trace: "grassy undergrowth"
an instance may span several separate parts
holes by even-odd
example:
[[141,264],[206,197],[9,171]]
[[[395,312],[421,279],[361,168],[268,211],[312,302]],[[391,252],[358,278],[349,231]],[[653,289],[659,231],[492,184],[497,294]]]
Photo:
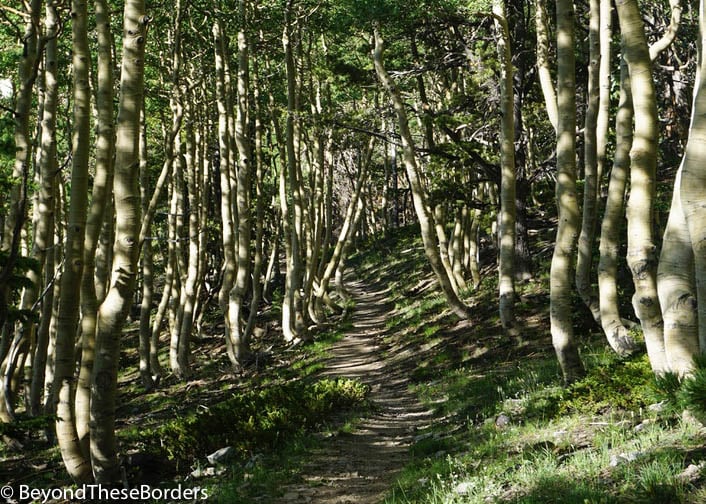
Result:
[[419,503],[691,503],[706,502],[706,488],[701,473],[706,464],[706,435],[700,423],[681,413],[684,407],[702,404],[706,410],[706,371],[697,379],[680,385],[672,377],[656,382],[645,354],[621,361],[579,313],[575,318],[577,334],[582,342],[581,355],[588,371],[585,378],[567,387],[563,386],[549,336],[547,276],[518,286],[517,316],[523,327],[523,345],[517,345],[503,337],[497,312],[495,273],[487,271],[479,291],[464,293],[467,301],[477,307],[474,320],[460,321],[450,313],[431,278],[415,228],[409,230],[352,259],[368,281],[390,285],[396,308],[388,322],[390,354],[403,361],[409,353],[411,387],[436,413],[437,423],[414,438],[411,463],[405,467],[386,499],[386,504]]
[[[343,427],[368,410],[367,387],[358,381],[316,377],[332,344],[342,339],[351,322],[340,318],[336,326],[318,333],[315,342],[286,349],[276,331],[268,340],[254,341],[254,349],[259,360],[236,378],[232,375],[221,337],[203,335],[190,380],[182,381],[170,376],[163,379],[160,387],[146,394],[142,389],[136,364],[137,353],[129,338],[137,338],[134,326],[126,329],[127,344],[121,355],[121,391],[117,437],[128,479],[133,486],[148,482],[153,486],[168,487],[184,480],[189,485],[209,488],[210,501],[233,502],[252,502],[252,496],[260,494],[263,487],[276,488],[273,481],[281,481],[305,448],[315,445],[320,432]],[[27,442],[26,458],[17,458],[0,443],[0,474],[8,484],[24,483],[37,488],[71,484],[62,465],[58,449],[45,439],[41,432],[53,429],[54,418],[42,417],[18,421],[0,432]],[[208,473],[206,456],[226,446],[234,447],[234,453],[226,465]],[[202,469],[202,477],[195,480],[188,474]]]

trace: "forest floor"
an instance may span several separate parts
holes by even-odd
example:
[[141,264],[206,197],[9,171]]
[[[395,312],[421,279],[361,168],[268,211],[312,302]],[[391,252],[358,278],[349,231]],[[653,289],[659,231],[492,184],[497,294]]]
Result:
[[[656,382],[645,354],[621,360],[612,352],[587,311],[577,308],[573,318],[587,377],[569,386],[563,384],[551,343],[549,327],[548,265],[552,250],[549,240],[538,238],[534,278],[517,284],[516,317],[521,322],[522,344],[504,336],[497,311],[497,277],[490,254],[484,262],[481,286],[462,292],[473,313],[471,320],[460,320],[447,307],[430,270],[415,227],[365,246],[351,258],[346,284],[354,302],[344,317],[331,316],[328,324],[314,333],[314,341],[292,346],[282,342],[277,301],[262,308],[264,332],[253,342],[257,360],[239,373],[233,373],[224,349],[222,320],[214,311],[194,342],[192,374],[186,381],[166,374],[157,389],[147,393],[141,387],[137,365],[137,324],[126,327],[121,363],[118,438],[129,484],[168,488],[179,486],[206,488],[211,503],[272,504],[473,504],[706,503],[706,427],[686,412],[678,383]],[[41,488],[72,487],[57,449],[42,433],[54,423],[48,418],[41,423],[26,423],[14,433],[24,446],[18,450],[0,443],[0,483]],[[238,455],[222,464],[207,463],[207,455],[230,445]],[[160,357],[167,369],[167,334]],[[706,365],[702,380],[693,390],[706,391]]]
[[367,385],[370,391],[368,398],[372,407],[371,413],[358,420],[350,432],[340,431],[326,435],[319,446],[310,453],[307,461],[294,476],[292,482],[279,489],[283,496],[269,502],[286,504],[303,503],[334,504],[368,504],[380,502],[393,484],[396,476],[411,459],[410,450],[417,432],[429,426],[433,415],[409,389],[409,375],[412,370],[395,362],[395,356],[387,351],[383,338],[386,331],[386,323],[395,307],[388,297],[389,291],[381,285],[368,285],[356,280],[347,285],[356,304],[351,317],[352,327],[346,331],[344,338],[329,348],[323,376],[355,379]]

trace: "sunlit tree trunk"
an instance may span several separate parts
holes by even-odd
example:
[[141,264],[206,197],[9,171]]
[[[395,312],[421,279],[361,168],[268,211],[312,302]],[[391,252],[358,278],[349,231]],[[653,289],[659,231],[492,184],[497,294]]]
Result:
[[554,87],[549,66],[550,57],[549,52],[549,32],[544,0],[535,0],[536,14],[537,54],[537,66],[539,79],[541,87],[545,100],[547,114],[550,122],[556,131],[558,124],[557,96]]
[[[215,48],[216,94],[218,113],[219,168],[220,176],[222,239],[224,258],[222,286],[219,295],[219,304],[224,314],[228,332],[230,321],[228,314],[228,296],[233,286],[236,266],[234,217],[231,202],[231,181],[230,171],[235,168],[230,166],[230,137],[228,116],[227,95],[230,91],[226,86],[226,55],[223,28],[221,22],[215,22],[213,29]],[[226,337],[227,350],[230,361],[235,364],[237,360],[230,336]]]
[[109,8],[105,0],[97,0],[95,4],[96,8],[96,28],[98,36],[98,56],[96,102],[97,117],[95,154],[96,158],[95,174],[93,181],[91,204],[89,210],[84,243],[84,272],[81,289],[81,365],[78,378],[75,403],[77,431],[84,453],[89,454],[90,384],[93,365],[98,305],[98,300],[94,278],[95,255],[104,219],[106,206],[110,203],[109,195],[112,188],[114,144],[113,98],[112,39]]
[[649,52],[650,58],[653,62],[657,57],[657,56],[670,46],[676,38],[681,21],[682,8],[681,5],[681,0],[669,0],[671,11],[670,23],[662,37],[649,47]]
[[[682,166],[681,183],[677,186],[680,192],[681,206],[693,252],[693,261],[698,327],[698,344],[703,354],[706,348],[706,214],[703,201],[706,190],[706,109],[706,79],[704,79],[704,50],[706,38],[706,8],[702,0],[699,9],[700,16],[699,63],[694,93],[692,120],[689,132],[689,137]],[[694,346],[694,341],[687,333],[683,335],[684,341],[665,340],[665,345],[670,344],[668,356],[673,355],[679,344],[687,345],[690,351]],[[693,309],[694,302],[692,289],[692,299],[682,299],[686,310]],[[684,291],[690,292],[686,289],[692,285],[684,285]],[[687,319],[690,323],[692,314]],[[687,252],[682,256],[686,259]],[[686,296],[682,291],[682,298]]]
[[668,220],[663,240],[658,269],[657,284],[664,325],[664,343],[667,363],[669,370],[681,376],[689,373],[693,370],[694,357],[699,354],[698,318],[694,262],[694,252],[681,201],[682,176],[686,157],[679,168],[674,184],[674,191]]
[[[286,213],[289,220],[289,234],[285,233],[285,240],[289,240],[289,245],[285,247],[286,259],[285,297],[282,310],[282,323],[285,339],[292,342],[298,338],[306,338],[301,303],[300,291],[302,286],[303,272],[301,256],[303,229],[303,216],[301,184],[299,162],[297,156],[298,150],[296,146],[295,115],[297,111],[297,98],[296,67],[293,49],[294,37],[293,2],[289,0],[285,12],[285,24],[282,40],[285,53],[285,64],[287,80],[287,111],[285,133],[286,165],[286,172],[285,191],[280,190],[280,199],[287,198],[287,186],[291,194],[291,206]],[[283,219],[285,219],[285,212],[283,207]]]
[[184,375],[189,375],[190,342],[193,329],[198,278],[199,244],[200,225],[199,220],[200,196],[198,180],[200,173],[200,166],[196,154],[196,146],[195,129],[196,123],[195,112],[187,99],[187,114],[189,118],[185,131],[186,169],[186,181],[189,213],[187,230],[188,238],[188,258],[186,276],[182,289],[180,303],[181,321],[177,346],[177,359],[178,365]]
[[498,36],[498,54],[500,62],[501,116],[500,152],[501,166],[501,187],[499,225],[498,233],[499,237],[499,311],[501,323],[506,333],[514,336],[518,334],[515,327],[514,304],[515,293],[514,288],[515,230],[516,212],[515,201],[516,193],[515,148],[514,144],[515,134],[513,94],[513,74],[509,33],[503,0],[494,0],[493,5],[493,15]]
[[89,74],[90,57],[87,34],[87,5],[81,0],[75,0],[72,4],[72,28],[74,104],[73,122],[71,192],[66,239],[65,262],[61,283],[56,345],[54,386],[58,395],[56,432],[64,463],[70,476],[79,484],[92,480],[90,463],[87,454],[82,452],[77,432],[74,410],[75,388],[75,340],[78,328],[81,277],[84,272],[84,242],[87,213],[88,173],[90,130],[90,99]]
[[249,55],[248,42],[246,36],[247,4],[246,0],[240,0],[238,4],[240,25],[237,35],[238,52],[237,99],[234,136],[238,154],[236,193],[237,215],[236,264],[235,281],[229,293],[228,311],[230,344],[233,349],[235,360],[234,365],[241,365],[250,355],[249,336],[246,332],[247,327],[243,314],[246,293],[250,283],[251,267],[251,226],[250,197],[252,153],[247,131],[248,127]]
[[[152,238],[148,237],[142,241],[141,265],[142,273],[142,289],[139,324],[139,368],[142,384],[146,391],[152,390],[155,380],[159,375],[159,368],[152,367],[151,326],[151,317],[154,294],[154,267]],[[142,212],[144,217],[149,205],[149,183],[148,160],[147,127],[145,117],[144,101],[141,113],[139,156],[140,160],[140,184]]]
[[[702,317],[697,299],[697,287],[700,283],[695,276],[696,253],[701,247],[692,243],[691,229],[687,223],[683,206],[685,194],[692,198],[704,189],[698,173],[704,169],[698,164],[703,163],[704,131],[706,124],[702,116],[706,108],[706,99],[702,83],[704,38],[704,1],[700,5],[700,39],[697,45],[698,61],[694,87],[694,98],[689,136],[684,157],[676,175],[670,212],[664,235],[658,268],[657,281],[658,291],[664,324],[664,339],[666,358],[669,370],[681,376],[688,375],[693,370],[694,358],[705,348],[699,325]],[[665,49],[676,35],[681,11],[678,0],[671,2],[672,10],[672,22],[666,34],[649,49],[652,60],[658,55],[657,49]],[[689,184],[697,184],[696,188],[684,185],[683,173],[688,161],[691,169]],[[693,212],[694,202],[688,202]],[[702,227],[697,223],[697,231]]]
[[616,118],[615,134],[616,138],[616,145],[602,224],[599,249],[600,253],[598,268],[598,276],[601,317],[601,325],[610,345],[619,355],[626,356],[637,350],[637,344],[628,332],[628,328],[620,316],[617,278],[618,258],[621,241],[621,230],[624,224],[624,207],[626,187],[630,163],[629,155],[632,145],[633,134],[632,129],[633,112],[630,79],[626,61],[621,57],[620,86],[620,96]]
[[640,320],[651,364],[655,373],[660,374],[667,370],[662,329],[663,324],[656,286],[656,271],[657,265],[656,248],[653,238],[653,205],[655,193],[655,178],[657,155],[657,137],[658,133],[656,100],[652,75],[652,67],[643,24],[638,5],[636,0],[627,0],[616,4],[628,67],[630,72],[635,121],[634,139],[631,151],[630,192],[627,209],[628,227],[628,244],[627,261],[632,274],[636,292],[633,298],[635,313]]
[[[182,238],[185,234],[184,221],[184,201],[186,165],[181,135],[177,135],[175,146],[175,160],[173,164],[170,188],[171,194],[168,222],[170,242],[169,255],[173,270],[172,281],[169,287],[171,291],[167,308],[167,313],[169,332],[169,360],[170,370],[179,378],[186,378],[186,369],[182,368],[178,356],[179,341],[183,315],[181,300],[186,273],[186,262]],[[180,98],[177,106],[183,107]]]
[[573,1],[568,0],[557,0],[556,5],[557,27],[557,59],[558,63],[557,86],[558,119],[557,128],[557,171],[556,194],[558,209],[558,221],[556,242],[550,268],[550,311],[552,342],[558,358],[565,382],[570,383],[580,377],[584,371],[578,352],[578,348],[572,325],[572,263],[575,251],[579,229],[579,211],[576,192],[575,132],[576,128],[574,15]]
[[121,69],[120,92],[116,125],[116,148],[114,186],[116,221],[116,228],[110,286],[106,297],[100,307],[96,339],[96,353],[91,385],[91,411],[90,434],[91,461],[96,482],[103,484],[120,482],[119,463],[116,450],[115,427],[115,405],[121,333],[135,289],[139,248],[140,218],[139,163],[140,114],[142,108],[143,92],[144,60],[148,17],[145,13],[144,0],[126,0],[124,7],[123,49]]

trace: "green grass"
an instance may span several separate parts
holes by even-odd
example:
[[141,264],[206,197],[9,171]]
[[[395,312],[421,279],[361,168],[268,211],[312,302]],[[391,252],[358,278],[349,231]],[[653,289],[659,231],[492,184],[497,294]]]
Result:
[[[374,245],[378,251],[353,258],[368,280],[389,284],[396,308],[387,323],[390,356],[395,359],[395,348],[412,348],[416,363],[410,373],[411,389],[435,411],[438,421],[421,433],[410,450],[411,459],[384,500],[386,504],[517,503],[706,503],[703,477],[692,481],[679,476],[691,464],[706,463],[705,433],[692,423],[679,420],[684,407],[706,416],[706,364],[682,384],[672,376],[656,381],[645,355],[620,360],[607,346],[602,336],[590,334],[588,318],[578,309],[574,320],[582,343],[581,354],[587,369],[586,377],[565,388],[551,345],[548,323],[548,275],[519,286],[518,312],[523,319],[525,347],[520,349],[504,339],[497,320],[495,275],[485,275],[479,291],[463,293],[477,305],[477,316],[460,330],[453,330],[458,320],[450,315],[437,288],[418,289],[430,275],[416,244],[417,229],[409,228],[397,236]],[[508,425],[495,425],[501,414],[508,419]],[[660,411],[652,411],[649,406],[664,400]]]

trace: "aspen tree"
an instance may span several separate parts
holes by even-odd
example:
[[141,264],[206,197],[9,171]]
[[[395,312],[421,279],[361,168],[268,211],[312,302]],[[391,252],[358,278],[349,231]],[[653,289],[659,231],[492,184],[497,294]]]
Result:
[[572,264],[578,235],[579,221],[579,211],[576,192],[575,132],[576,126],[574,16],[574,8],[572,0],[557,0],[556,5],[557,29],[557,95],[558,117],[556,133],[557,143],[557,171],[556,194],[558,210],[558,221],[556,241],[551,263],[550,276],[550,312],[552,341],[563,375],[565,382],[569,383],[579,378],[584,372],[583,365],[580,359],[572,324],[571,285]]
[[635,287],[633,306],[641,324],[652,368],[657,375],[667,371],[663,335],[663,322],[657,293],[656,278],[657,257],[653,236],[653,207],[655,192],[655,177],[657,157],[657,110],[650,57],[645,35],[644,26],[636,0],[625,0],[616,4],[625,51],[625,58],[629,68],[635,118],[634,138],[630,154],[631,166],[630,171],[631,189],[627,207],[628,229],[628,246],[627,259]]
[[112,189],[114,148],[113,91],[113,71],[111,21],[111,15],[105,0],[97,0],[95,4],[96,14],[96,29],[98,38],[97,85],[96,94],[96,144],[95,148],[96,164],[84,243],[84,272],[81,285],[81,364],[77,384],[75,404],[77,433],[81,442],[83,453],[89,453],[90,385],[94,357],[98,304],[96,285],[94,278],[95,256],[107,206],[110,202],[109,195]]
[[110,287],[106,296],[100,307],[96,339],[96,353],[91,383],[90,450],[94,476],[97,483],[107,484],[121,481],[115,435],[115,407],[121,331],[126,319],[135,289],[139,249],[140,219],[139,164],[140,111],[142,107],[144,80],[144,61],[147,27],[149,19],[145,12],[144,0],[126,0],[124,7],[124,19],[120,90],[116,128],[116,148],[114,185],[116,224]]
[[578,254],[575,277],[577,291],[583,302],[589,309],[595,321],[600,322],[600,309],[597,297],[592,285],[593,250],[595,241],[595,233],[598,208],[598,187],[600,183],[598,165],[597,127],[600,102],[600,82],[601,54],[600,25],[602,20],[599,0],[589,0],[589,56],[587,94],[587,103],[584,128],[584,180],[583,207],[581,229],[578,241]]
[[42,266],[44,275],[41,285],[45,286],[46,292],[41,301],[41,318],[37,330],[35,351],[32,362],[32,374],[29,398],[29,410],[34,415],[39,415],[41,408],[42,391],[44,387],[45,371],[49,341],[49,327],[53,311],[53,289],[51,285],[55,273],[54,256],[54,233],[57,184],[58,177],[56,145],[56,128],[58,95],[57,74],[57,48],[58,14],[54,3],[48,2],[45,8],[45,33],[48,40],[45,49],[43,70],[44,82],[44,92],[39,162],[40,178],[40,186],[38,198],[38,215],[34,246],[35,255]]
[[250,251],[251,237],[250,196],[252,153],[247,133],[248,126],[249,56],[249,50],[246,30],[247,16],[247,1],[239,0],[238,5],[239,30],[237,36],[238,52],[237,97],[234,137],[238,155],[238,161],[236,175],[236,194],[237,236],[235,243],[236,268],[234,283],[229,293],[228,306],[228,336],[235,360],[234,365],[242,365],[250,353],[246,322],[242,314],[246,291],[249,284],[251,271],[251,256]]
[[74,382],[74,341],[77,334],[81,277],[84,271],[84,243],[87,209],[90,120],[89,54],[87,31],[87,4],[81,0],[75,0],[72,4],[72,29],[74,105],[73,122],[71,192],[66,239],[65,264],[62,276],[56,339],[54,388],[58,397],[56,428],[57,438],[65,465],[70,476],[79,484],[92,480],[91,467],[87,453],[83,452],[78,438],[74,408],[75,389]]
[[514,289],[515,232],[516,210],[515,204],[516,188],[515,157],[515,129],[513,109],[513,75],[509,32],[503,0],[494,0],[492,8],[493,16],[498,37],[498,53],[501,64],[500,78],[501,100],[501,132],[500,136],[501,178],[501,188],[499,226],[499,309],[500,317],[504,331],[514,336],[518,334],[515,326],[514,305],[515,294]]

